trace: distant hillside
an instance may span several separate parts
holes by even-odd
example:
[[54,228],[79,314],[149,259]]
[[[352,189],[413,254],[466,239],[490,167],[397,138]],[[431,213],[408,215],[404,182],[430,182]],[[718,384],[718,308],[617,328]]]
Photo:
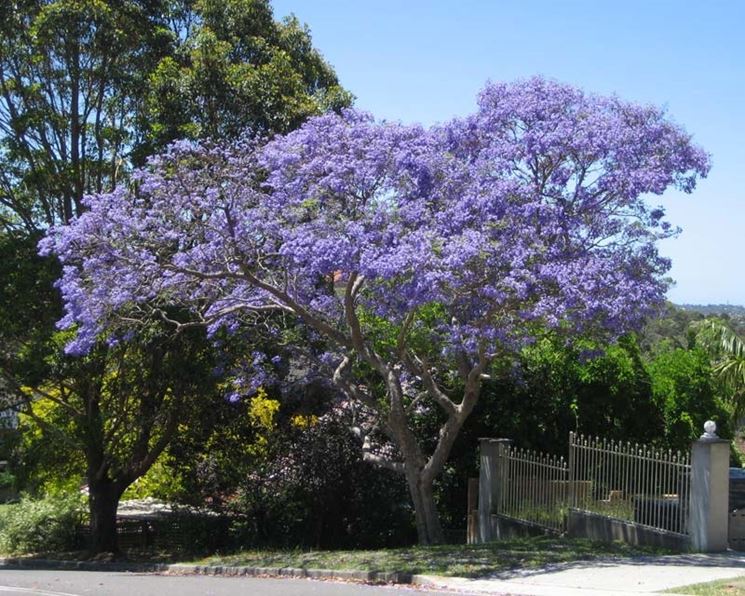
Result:
[[691,323],[710,317],[720,317],[727,320],[735,332],[745,337],[745,306],[725,304],[715,305],[676,304],[668,303],[660,317],[650,320],[639,334],[639,341],[642,351],[649,354],[669,347],[673,347],[686,349],[692,345],[693,339],[693,334],[691,330]]
[[676,307],[690,315],[702,315],[705,317],[715,316],[728,319],[732,328],[741,335],[745,335],[745,306],[740,305],[722,304],[694,305],[692,304],[675,305]]
[[745,319],[745,306],[740,305],[722,304],[709,304],[705,305],[687,304],[676,304],[675,306],[683,310],[700,313],[708,316],[711,315],[726,315],[733,318]]

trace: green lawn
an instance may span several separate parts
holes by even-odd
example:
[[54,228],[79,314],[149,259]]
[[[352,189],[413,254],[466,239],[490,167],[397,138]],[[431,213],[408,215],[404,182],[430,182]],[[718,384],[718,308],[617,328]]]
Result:
[[745,576],[735,578],[686,586],[669,590],[669,592],[679,594],[687,594],[699,596],[745,596]]
[[224,556],[213,556],[191,562],[204,565],[271,567],[286,567],[313,569],[354,570],[475,577],[519,569],[540,567],[545,565],[607,557],[626,557],[654,554],[668,554],[660,549],[633,547],[619,543],[595,543],[586,540],[546,537],[507,540],[485,545],[451,545],[427,547],[416,547],[382,550],[336,551],[280,551],[252,550]]

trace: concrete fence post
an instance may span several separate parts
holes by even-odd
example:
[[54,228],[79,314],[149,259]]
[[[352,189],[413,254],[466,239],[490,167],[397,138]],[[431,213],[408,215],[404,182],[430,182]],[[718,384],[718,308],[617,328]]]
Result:
[[479,438],[480,460],[478,513],[479,543],[485,543],[499,538],[491,518],[492,514],[499,509],[503,489],[507,480],[506,476],[507,472],[504,458],[500,457],[502,449],[508,446],[513,442],[509,439],[501,439]]
[[730,448],[729,441],[721,439],[716,435],[716,424],[712,421],[707,421],[704,426],[705,433],[692,445],[691,460],[691,477],[689,515],[689,533],[691,550],[695,552],[717,552],[728,549],[728,530],[729,514],[728,509],[729,487],[729,458]]

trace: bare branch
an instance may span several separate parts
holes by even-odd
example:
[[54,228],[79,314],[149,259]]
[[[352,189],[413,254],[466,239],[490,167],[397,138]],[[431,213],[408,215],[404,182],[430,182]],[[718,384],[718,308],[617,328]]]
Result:
[[350,354],[343,358],[341,363],[337,367],[333,374],[332,381],[339,387],[351,398],[357,400],[377,413],[381,415],[380,405],[370,396],[356,386],[348,376],[348,370],[352,362]]
[[363,452],[363,461],[369,462],[380,467],[402,474],[405,472],[405,467],[403,462],[394,461],[372,452],[368,436],[364,439],[362,450]]
[[443,409],[448,416],[456,414],[457,407],[453,401],[440,389],[429,370],[426,362],[408,352],[404,352],[402,356],[405,364],[409,369],[413,373],[421,378],[428,395]]
[[397,352],[400,356],[404,353],[405,349],[405,344],[406,338],[415,318],[416,314],[416,309],[412,309],[407,315],[404,321],[398,334],[396,343],[397,347]]

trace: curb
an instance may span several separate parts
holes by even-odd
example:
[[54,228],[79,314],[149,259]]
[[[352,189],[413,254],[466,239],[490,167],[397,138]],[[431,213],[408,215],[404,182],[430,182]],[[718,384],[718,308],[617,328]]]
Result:
[[413,575],[409,573],[349,570],[308,569],[304,568],[278,567],[226,566],[176,564],[166,565],[165,572],[173,574],[196,575],[257,576],[286,577],[316,579],[334,579],[372,583],[384,583],[407,584],[412,583]]
[[379,584],[383,583],[394,584],[423,584],[430,583],[430,579],[425,576],[419,576],[405,572],[311,569],[300,568],[205,565],[145,563],[78,561],[12,558],[0,559],[0,568],[13,569],[37,569],[60,570],[137,572],[154,572],[178,575],[210,575],[260,577],[283,577],[325,580],[340,580]]

